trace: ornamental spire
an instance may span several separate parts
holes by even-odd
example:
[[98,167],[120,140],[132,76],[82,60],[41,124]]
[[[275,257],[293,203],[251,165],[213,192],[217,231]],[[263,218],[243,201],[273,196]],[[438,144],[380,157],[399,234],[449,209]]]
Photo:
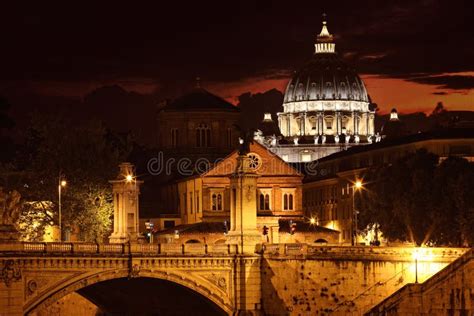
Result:
[[322,28],[320,33],[317,37],[317,40],[315,46],[315,53],[335,53],[335,45],[333,41],[333,36],[329,32],[327,27],[326,14],[322,14]]

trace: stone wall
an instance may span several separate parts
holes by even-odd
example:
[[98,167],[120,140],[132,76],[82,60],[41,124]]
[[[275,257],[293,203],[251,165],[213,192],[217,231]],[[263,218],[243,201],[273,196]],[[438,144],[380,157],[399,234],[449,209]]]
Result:
[[474,315],[474,252],[471,250],[460,258],[425,282],[417,284],[408,284],[396,293],[383,301],[370,311],[367,315]]
[[[415,282],[415,263],[409,254],[401,248],[397,250],[380,248],[373,250],[379,253],[374,255],[377,259],[370,254],[371,248],[366,246],[362,253],[345,253],[343,257],[340,249],[336,248],[331,251],[329,247],[329,252],[322,252],[311,254],[291,254],[291,249],[274,256],[265,253],[262,263],[261,273],[263,310],[268,315],[361,315],[401,288],[406,284]],[[418,263],[418,281],[423,282],[449,264],[447,256],[440,255]],[[451,257],[450,261],[454,261],[455,257]]]
[[39,308],[29,315],[34,316],[50,316],[63,315],[86,316],[92,316],[101,315],[101,310],[97,306],[90,301],[79,294],[74,292],[67,295],[60,299],[54,304],[44,308]]

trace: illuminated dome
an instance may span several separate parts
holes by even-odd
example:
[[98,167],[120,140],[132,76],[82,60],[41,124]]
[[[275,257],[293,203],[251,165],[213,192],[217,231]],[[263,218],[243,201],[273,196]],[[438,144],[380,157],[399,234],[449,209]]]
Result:
[[285,160],[291,162],[298,162],[315,160],[348,147],[371,143],[375,140],[374,123],[375,111],[369,107],[370,103],[366,87],[354,69],[345,63],[336,52],[333,36],[329,33],[326,21],[323,20],[322,29],[316,39],[314,54],[308,62],[290,78],[285,93],[283,104],[283,112],[278,113],[278,125],[282,135],[274,151]]
[[[328,31],[325,20],[321,32],[317,37],[317,41],[315,45],[315,52],[311,60],[293,75],[287,86],[283,103],[285,112],[298,112],[306,110],[338,110],[338,108],[345,110],[350,110],[343,101],[353,101],[356,110],[367,110],[364,105],[368,106],[369,100],[365,86],[363,82],[353,68],[347,65],[339,56],[336,52],[333,37]],[[326,101],[325,104],[316,101]],[[327,101],[339,101],[337,103]],[[363,102],[360,104],[355,104],[359,102]],[[339,108],[336,104],[340,104]]]
[[368,102],[368,96],[364,84],[355,71],[343,62],[339,56],[335,53],[315,53],[310,61],[296,73],[289,82],[285,93],[284,104],[302,101],[345,100],[351,100]]

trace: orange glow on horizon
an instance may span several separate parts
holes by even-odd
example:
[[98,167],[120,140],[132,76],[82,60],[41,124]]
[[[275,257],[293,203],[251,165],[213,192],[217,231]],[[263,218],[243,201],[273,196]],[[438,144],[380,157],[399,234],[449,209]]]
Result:
[[[428,114],[433,110],[438,102],[443,102],[444,106],[449,110],[474,110],[474,90],[466,90],[452,91],[437,89],[436,85],[431,85],[423,84],[407,81],[403,79],[386,77],[379,75],[363,75],[361,76],[373,101],[379,105],[379,114],[388,114],[394,106],[401,114],[405,113],[424,112]],[[253,94],[261,93],[275,88],[283,93],[289,80],[285,78],[279,79],[266,79],[262,77],[255,77],[235,82],[221,83],[210,83],[206,88],[230,102],[234,104],[238,104],[238,96],[249,91]],[[435,95],[434,92],[445,92],[445,95]],[[455,73],[458,75],[472,75],[472,73]]]

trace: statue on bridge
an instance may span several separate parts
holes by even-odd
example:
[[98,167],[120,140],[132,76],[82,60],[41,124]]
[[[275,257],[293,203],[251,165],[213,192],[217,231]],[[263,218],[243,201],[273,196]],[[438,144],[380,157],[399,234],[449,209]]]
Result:
[[0,240],[18,240],[19,234],[15,226],[18,221],[20,215],[21,209],[21,196],[19,192],[15,190],[7,192],[0,186]]

